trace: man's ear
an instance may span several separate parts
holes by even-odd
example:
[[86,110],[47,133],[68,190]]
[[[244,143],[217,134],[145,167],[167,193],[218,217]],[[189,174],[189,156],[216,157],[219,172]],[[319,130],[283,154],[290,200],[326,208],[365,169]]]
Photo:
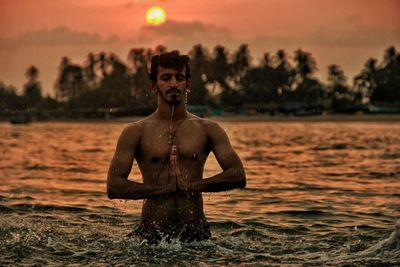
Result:
[[185,90],[186,92],[190,93],[191,91],[191,87],[192,83],[191,85],[191,79],[188,79],[187,82],[187,86]]
[[149,84],[149,88],[154,95],[157,95],[158,93],[156,85],[154,82],[150,81]]

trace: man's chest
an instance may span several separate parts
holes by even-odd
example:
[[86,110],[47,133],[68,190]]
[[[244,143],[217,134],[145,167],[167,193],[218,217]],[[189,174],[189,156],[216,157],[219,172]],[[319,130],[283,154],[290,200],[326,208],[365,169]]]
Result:
[[145,160],[156,161],[166,157],[169,155],[171,144],[177,145],[177,150],[179,158],[190,158],[208,154],[210,147],[209,141],[206,133],[201,126],[191,123],[186,123],[180,126],[177,130],[173,129],[172,131],[166,126],[161,125],[146,129],[143,133],[139,146],[138,156]]

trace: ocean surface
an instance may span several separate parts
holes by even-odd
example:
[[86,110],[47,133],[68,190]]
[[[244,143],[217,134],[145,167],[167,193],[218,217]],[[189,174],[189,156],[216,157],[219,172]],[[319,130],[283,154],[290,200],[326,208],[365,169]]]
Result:
[[[395,224],[400,218],[400,122],[277,122],[273,121],[231,122],[219,122],[226,131],[245,166],[248,180],[246,189],[203,194],[205,214],[210,224],[213,237],[210,241],[187,243],[174,242],[148,246],[125,236],[139,224],[142,201],[129,201],[109,200],[106,195],[106,174],[119,134],[126,124],[119,122],[61,123],[47,122],[28,125],[0,124],[0,266],[31,265],[92,265],[141,266],[145,265],[212,266],[224,265],[263,266],[400,266],[400,224]],[[205,177],[218,173],[220,169],[214,157],[210,155],[205,170]],[[141,181],[139,170],[135,164],[129,179]]]

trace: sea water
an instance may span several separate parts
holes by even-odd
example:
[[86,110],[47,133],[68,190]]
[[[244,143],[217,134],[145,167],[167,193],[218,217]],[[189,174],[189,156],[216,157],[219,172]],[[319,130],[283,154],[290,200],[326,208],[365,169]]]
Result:
[[[34,123],[30,125],[13,125],[0,122],[0,265],[119,265],[123,266],[166,265],[216,266],[221,265],[270,265],[393,266],[400,265],[400,225],[395,226],[400,216],[400,122],[273,122],[253,121],[249,122],[220,122],[245,165],[248,180],[246,189],[203,195],[205,212],[214,238],[208,241],[188,243],[174,242],[149,245],[125,237],[139,224],[142,201],[129,201],[109,200],[106,194],[106,174],[119,134],[126,124],[114,122],[78,123]],[[204,176],[208,178],[221,170],[212,154],[206,164]],[[140,181],[140,172],[135,164],[129,179]]]

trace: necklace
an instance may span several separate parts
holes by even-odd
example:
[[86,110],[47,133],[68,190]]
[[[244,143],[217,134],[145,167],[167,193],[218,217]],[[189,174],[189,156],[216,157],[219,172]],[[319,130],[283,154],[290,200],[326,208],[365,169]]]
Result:
[[185,120],[186,120],[187,116],[179,121],[178,119],[178,121],[176,129],[173,131],[172,126],[172,119],[174,108],[173,106],[171,114],[171,118],[169,127],[168,144],[168,153],[161,159],[162,165],[157,175],[157,183],[163,170],[168,160],[172,146],[174,143],[177,144],[174,141],[177,133],[179,129],[182,125]]

